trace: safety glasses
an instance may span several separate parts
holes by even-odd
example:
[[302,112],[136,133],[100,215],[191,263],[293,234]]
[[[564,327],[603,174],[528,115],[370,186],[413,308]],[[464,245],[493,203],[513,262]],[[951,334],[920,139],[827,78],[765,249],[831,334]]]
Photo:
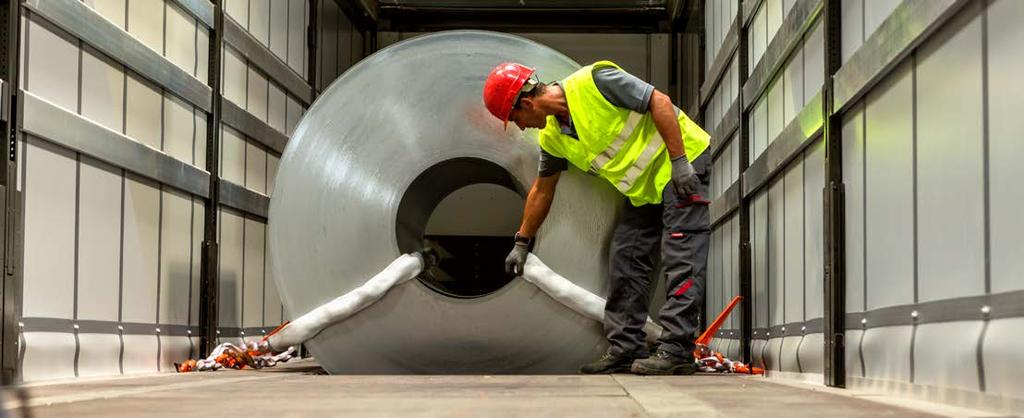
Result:
[[524,84],[515,97],[513,103],[513,109],[520,109],[520,99],[526,94],[532,91],[538,85],[539,81],[535,73],[529,77]]

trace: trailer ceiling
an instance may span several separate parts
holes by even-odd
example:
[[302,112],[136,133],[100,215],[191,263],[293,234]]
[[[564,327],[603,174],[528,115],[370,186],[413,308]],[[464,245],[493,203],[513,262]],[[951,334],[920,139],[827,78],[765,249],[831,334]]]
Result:
[[700,5],[698,0],[377,0],[342,0],[360,9],[362,15],[374,21],[379,30],[413,32],[452,29],[480,29],[527,32],[617,32],[640,33],[666,32],[697,29],[686,23],[701,21],[690,17],[698,15]]

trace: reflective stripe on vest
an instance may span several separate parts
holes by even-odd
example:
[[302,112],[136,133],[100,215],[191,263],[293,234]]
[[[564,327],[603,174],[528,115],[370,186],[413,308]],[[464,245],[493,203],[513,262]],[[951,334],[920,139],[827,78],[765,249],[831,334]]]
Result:
[[[621,192],[625,193],[632,188],[635,182],[658,153],[664,142],[663,137],[656,129],[645,148],[637,159],[627,170],[624,176],[615,183],[615,187]],[[615,140],[591,161],[590,173],[596,173],[615,157],[632,135],[638,123],[644,115],[636,112],[630,112],[624,126],[617,136]],[[680,109],[674,107],[674,113],[677,120],[681,112]]]
[[622,148],[633,133],[637,125],[644,115],[636,112],[631,111],[622,129],[618,134],[614,141],[607,146],[601,153],[595,156],[591,163],[591,171],[596,173],[615,157]]

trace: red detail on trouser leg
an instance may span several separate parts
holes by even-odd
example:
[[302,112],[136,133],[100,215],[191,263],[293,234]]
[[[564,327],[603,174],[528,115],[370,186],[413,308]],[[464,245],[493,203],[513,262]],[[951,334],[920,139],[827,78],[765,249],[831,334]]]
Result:
[[683,233],[679,232],[675,232],[670,234],[671,238],[683,238],[685,235]]
[[677,203],[676,207],[680,208],[695,204],[702,205],[709,205],[710,201],[699,195],[693,194],[695,195],[691,195],[682,202]]
[[687,279],[673,295],[676,296],[680,296],[684,294],[692,285],[693,284],[692,277],[691,279]]

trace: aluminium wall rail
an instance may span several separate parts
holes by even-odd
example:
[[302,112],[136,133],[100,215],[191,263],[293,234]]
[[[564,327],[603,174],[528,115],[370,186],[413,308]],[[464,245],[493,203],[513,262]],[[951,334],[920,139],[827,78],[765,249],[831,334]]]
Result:
[[29,92],[20,90],[18,106],[21,110],[19,124],[21,130],[65,147],[90,156],[156,181],[204,198],[209,197],[208,172],[181,161],[147,145],[104,127],[99,124],[40,98]]
[[794,51],[802,45],[804,35],[813,28],[813,24],[820,13],[824,0],[797,0],[765,51],[760,61],[752,70],[742,88],[743,92],[743,110],[749,110],[766,91],[770,85]]
[[248,60],[274,80],[279,83],[291,94],[307,105],[312,104],[313,94],[313,89],[305,80],[244,29],[231,19],[224,19],[223,32],[223,41],[241,52]]

